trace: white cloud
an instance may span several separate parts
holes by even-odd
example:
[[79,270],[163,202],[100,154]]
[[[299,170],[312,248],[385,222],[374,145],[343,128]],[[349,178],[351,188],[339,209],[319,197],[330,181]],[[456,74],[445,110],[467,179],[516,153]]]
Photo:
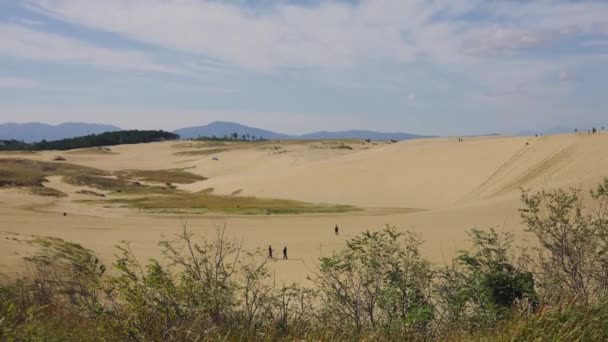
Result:
[[[437,98],[430,110],[442,110],[441,104],[453,99],[456,107],[475,107],[478,103],[489,104],[485,112],[492,113],[517,105],[525,114],[532,112],[530,102],[552,99],[557,102],[565,97],[578,83],[567,84],[562,81],[585,76],[584,71],[606,65],[606,55],[601,55],[602,42],[608,33],[608,2],[592,0],[489,1],[485,0],[397,0],[321,1],[316,5],[299,6],[283,0],[265,1],[264,7],[240,6],[245,1],[177,0],[22,0],[30,9],[46,16],[94,31],[114,33],[104,37],[111,41],[115,36],[131,41],[158,48],[141,50],[111,48],[85,36],[79,36],[80,30],[61,35],[41,31],[55,28],[45,19],[45,25],[0,24],[0,54],[25,59],[92,65],[107,69],[147,71],[195,76],[205,74],[206,92],[239,90],[250,85],[271,88],[290,80],[305,89],[321,84],[345,89],[339,94],[373,92],[400,105],[406,102],[413,107],[423,107],[426,99]],[[438,83],[441,90],[429,90],[431,83]],[[264,98],[254,104],[264,107]],[[188,88],[198,82],[184,82]],[[585,43],[592,36],[597,42]]]
[[[594,1],[573,2],[560,0],[532,1],[501,1],[461,0],[439,1],[417,0],[390,0],[362,1],[356,5],[345,3],[322,1],[320,5],[307,7],[292,5],[282,2],[263,10],[244,9],[235,4],[224,2],[200,0],[107,0],[103,1],[83,0],[27,0],[30,7],[57,18],[96,29],[122,34],[128,38],[183,52],[198,54],[254,70],[266,70],[278,67],[349,67],[368,60],[408,62],[423,54],[441,62],[474,61],[483,56],[511,55],[524,50],[549,44],[581,32],[603,32],[608,14],[608,4]],[[461,15],[475,9],[494,21],[462,19]]]
[[167,73],[182,73],[183,71],[175,67],[154,62],[152,57],[140,52],[115,50],[96,46],[92,44],[41,31],[15,24],[0,24],[0,55],[23,59],[69,63],[86,64],[109,69],[149,71]]

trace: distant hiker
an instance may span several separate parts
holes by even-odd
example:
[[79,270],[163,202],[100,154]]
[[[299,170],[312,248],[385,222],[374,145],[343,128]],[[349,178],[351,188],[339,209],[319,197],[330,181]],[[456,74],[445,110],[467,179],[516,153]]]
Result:
[[286,260],[288,259],[287,252],[287,247],[285,246],[283,250],[283,259]]
[[335,227],[335,236],[339,236],[339,228],[337,224]]
[[63,214],[64,217],[68,215],[67,214],[65,211]]
[[269,245],[268,250],[268,257],[269,259],[273,259],[273,250],[271,246],[272,245]]

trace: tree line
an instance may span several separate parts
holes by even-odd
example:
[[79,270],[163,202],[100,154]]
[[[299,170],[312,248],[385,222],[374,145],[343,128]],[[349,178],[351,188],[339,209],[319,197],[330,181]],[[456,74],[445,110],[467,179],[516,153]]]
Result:
[[16,140],[0,140],[0,151],[12,151],[23,150],[30,151],[53,150],[65,150],[94,147],[108,146],[112,146],[124,144],[135,144],[179,139],[179,135],[173,133],[160,130],[124,130],[122,131],[108,132],[52,141],[43,140],[39,142],[28,143]]
[[269,140],[261,136],[257,136],[253,134],[251,135],[247,133],[243,134],[240,134],[236,132],[232,132],[234,133],[224,135],[220,137],[215,135],[209,136],[200,136],[194,140],[205,141],[267,141]]

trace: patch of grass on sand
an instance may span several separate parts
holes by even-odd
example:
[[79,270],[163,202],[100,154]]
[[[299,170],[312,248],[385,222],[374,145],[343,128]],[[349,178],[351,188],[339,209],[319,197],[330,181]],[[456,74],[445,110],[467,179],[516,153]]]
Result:
[[313,204],[299,201],[276,199],[270,199],[251,197],[229,196],[214,195],[207,192],[199,192],[197,193],[178,193],[166,196],[150,196],[135,198],[127,198],[111,200],[111,202],[126,204],[134,208],[158,212],[172,212],[176,213],[185,212],[217,212],[235,214],[259,215],[286,214],[327,213],[336,213],[360,210],[352,206],[340,205]]
[[128,179],[136,179],[141,181],[168,184],[166,183],[189,184],[205,180],[208,178],[179,169],[171,169],[169,170],[125,170],[116,172],[116,174],[119,178]]
[[66,176],[73,175],[80,173],[85,173],[95,175],[103,175],[107,173],[101,170],[72,164],[66,163],[38,161],[26,159],[10,158],[0,159],[0,187],[42,187],[44,182],[47,182],[46,177],[56,175]]
[[220,147],[225,147],[231,145],[227,142],[215,141],[207,141],[205,142],[186,142],[174,144],[170,147],[175,148],[199,148]]
[[[178,192],[171,183],[187,184],[206,179],[204,177],[181,170],[157,170],[147,171],[133,170],[110,172],[98,169],[62,162],[50,162],[16,158],[0,158],[0,187],[22,187],[41,188],[32,191],[32,193],[43,196],[53,196],[53,190],[45,190],[43,183],[47,182],[46,176],[63,176],[64,182],[76,186],[83,186],[120,193],[135,194],[173,194]],[[155,182],[167,184],[167,186],[151,186],[143,185],[136,180]]]
[[115,155],[120,153],[114,152],[109,148],[107,147],[88,147],[90,148],[86,148],[78,149],[67,152],[69,154],[86,154],[105,155]]
[[54,197],[58,198],[67,197],[68,195],[61,191],[53,188],[45,187],[29,187],[30,194],[31,193],[35,195],[47,197]]
[[76,186],[85,186],[102,190],[111,191],[115,193],[134,194],[142,194],[149,193],[162,194],[171,193],[174,191],[168,188],[156,186],[147,186],[135,181],[132,181],[120,178],[115,178],[86,174],[78,174],[64,177],[63,181],[67,183]]
[[79,190],[75,192],[77,193],[76,194],[86,195],[89,196],[102,197],[106,197],[105,194],[99,193],[94,191],[86,190]]
[[226,152],[231,150],[231,148],[207,148],[209,149],[205,149],[186,151],[182,151],[173,153],[173,155],[178,156],[206,156],[219,153]]

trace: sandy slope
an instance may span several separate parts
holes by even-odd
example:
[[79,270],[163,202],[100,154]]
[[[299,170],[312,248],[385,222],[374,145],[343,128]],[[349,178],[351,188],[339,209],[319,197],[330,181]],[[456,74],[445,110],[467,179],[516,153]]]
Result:
[[[498,226],[519,234],[522,230],[518,214],[520,188],[579,186],[588,189],[608,174],[608,134],[593,135],[561,135],[536,138],[510,137],[471,138],[462,143],[446,138],[408,141],[396,144],[374,144],[347,143],[354,150],[338,149],[322,143],[240,145],[232,150],[208,155],[175,155],[174,152],[193,151],[202,148],[172,142],[112,147],[112,153],[83,152],[79,153],[46,152],[26,157],[48,161],[62,153],[70,162],[109,170],[186,168],[211,179],[182,187],[193,191],[213,187],[217,193],[228,194],[241,189],[242,194],[371,207],[421,208],[428,210],[412,213],[373,211],[358,213],[330,215],[231,217],[222,215],[190,217],[186,218],[190,227],[199,233],[212,234],[215,226],[227,223],[230,235],[242,240],[247,248],[267,248],[269,243],[278,251],[287,244],[292,261],[272,263],[279,281],[302,281],[320,255],[326,255],[343,246],[344,240],[366,229],[377,229],[389,224],[417,230],[427,242],[423,251],[433,262],[441,262],[466,245],[466,229]],[[179,217],[136,213],[124,209],[93,207],[72,202],[78,189],[61,183],[60,179],[52,178],[49,184],[69,194],[67,199],[43,199],[15,190],[0,190],[0,231],[7,232],[0,236],[0,271],[14,272],[20,270],[18,260],[28,250],[13,238],[12,233],[57,236],[93,248],[106,260],[112,260],[113,246],[121,240],[133,240],[135,250],[144,258],[159,256],[156,244],[161,236],[180,231]],[[342,227],[342,235],[339,239],[332,235],[335,223]]]

